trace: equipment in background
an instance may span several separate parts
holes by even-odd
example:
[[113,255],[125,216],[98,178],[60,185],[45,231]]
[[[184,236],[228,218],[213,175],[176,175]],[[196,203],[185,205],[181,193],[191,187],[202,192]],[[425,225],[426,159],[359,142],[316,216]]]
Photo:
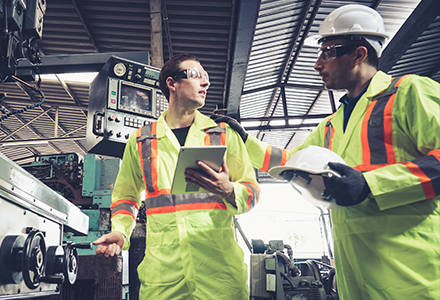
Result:
[[[21,166],[24,169],[75,205],[81,208],[83,213],[89,217],[89,231],[87,236],[77,236],[67,232],[64,239],[79,242],[92,242],[102,235],[111,231],[110,221],[110,215],[111,197],[113,186],[120,169],[121,159],[117,158],[112,158],[102,159],[98,155],[92,154],[85,155],[83,161],[80,160],[77,154],[73,153],[68,154],[46,155],[37,157],[35,161]],[[80,249],[78,254],[94,254],[94,249]]]
[[70,232],[80,235],[88,235],[88,217],[77,207],[0,153],[0,206],[0,299],[23,299],[58,294],[62,283],[74,284],[78,273],[78,257],[77,248],[91,248],[91,243],[74,244],[70,241],[62,242],[63,233]]
[[[252,240],[252,249],[250,269],[250,295],[253,300],[333,300],[340,299],[333,288],[334,268],[324,263],[313,260],[308,260],[301,262],[295,263],[293,257],[293,252],[290,246],[285,244],[280,240],[269,241],[269,244],[264,244],[262,240]],[[287,255],[283,252],[287,248]]]
[[161,93],[158,82],[160,70],[151,66],[121,58],[113,55],[103,67],[90,85],[87,127],[87,152],[122,158],[125,146],[131,133],[142,126],[155,121],[168,106],[166,98]]
[[0,36],[0,81],[5,81],[9,76],[14,75],[21,77],[20,75],[24,75],[28,77],[34,78],[34,74],[19,74],[16,69],[19,59],[28,59],[31,64],[40,64],[41,60],[37,40],[42,38],[43,21],[46,10],[46,0],[0,0],[0,27],[1,31]]

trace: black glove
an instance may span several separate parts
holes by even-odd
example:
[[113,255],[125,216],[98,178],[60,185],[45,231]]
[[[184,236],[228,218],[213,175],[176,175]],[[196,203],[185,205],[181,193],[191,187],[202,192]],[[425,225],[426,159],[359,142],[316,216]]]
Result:
[[341,206],[350,206],[358,204],[365,200],[370,193],[370,189],[362,173],[346,165],[339,163],[331,163],[331,162],[327,164],[331,169],[335,171],[341,175],[341,177],[333,176],[325,179],[324,181],[326,189],[330,192],[335,199],[337,204]]
[[244,144],[248,138],[248,134],[240,124],[238,121],[233,118],[230,117],[225,115],[211,114],[210,117],[213,120],[217,123],[224,122],[226,123],[239,134],[243,141]]

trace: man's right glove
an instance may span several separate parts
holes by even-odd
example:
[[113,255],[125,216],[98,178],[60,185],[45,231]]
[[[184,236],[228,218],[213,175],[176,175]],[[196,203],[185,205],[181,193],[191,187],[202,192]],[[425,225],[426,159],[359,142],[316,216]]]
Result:
[[369,187],[362,173],[346,165],[339,163],[333,163],[329,162],[328,165],[331,169],[335,171],[341,175],[341,177],[332,176],[324,179],[326,190],[330,192],[335,199],[337,204],[341,206],[350,206],[358,204],[365,200],[371,192]]
[[248,138],[248,134],[240,124],[238,121],[233,118],[230,117],[225,115],[211,114],[210,117],[212,119],[217,123],[224,122],[226,123],[239,134],[243,141],[244,144]]

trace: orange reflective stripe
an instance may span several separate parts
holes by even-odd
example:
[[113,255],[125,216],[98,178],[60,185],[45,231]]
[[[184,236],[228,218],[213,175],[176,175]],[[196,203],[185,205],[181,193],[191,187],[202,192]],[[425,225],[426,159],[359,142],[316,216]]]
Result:
[[149,198],[153,198],[158,196],[167,194],[171,194],[171,189],[162,189],[155,191],[156,192],[148,193],[146,195],[147,200]]
[[220,125],[221,128],[225,129],[225,131],[220,133],[220,137],[221,145],[226,145],[226,124],[225,122],[221,122]]
[[363,159],[362,157],[363,163],[363,165],[370,165],[371,160],[371,156],[369,144],[368,133],[368,125],[370,117],[374,107],[377,102],[377,100],[371,103],[368,107],[362,122],[361,140]]
[[133,218],[135,219],[139,208],[137,203],[133,201],[124,199],[125,200],[120,200],[113,202],[110,208],[111,208],[111,219],[115,216],[121,214],[125,215],[129,215]]
[[387,159],[387,163],[391,163],[391,164],[396,162],[396,159],[393,144],[392,111],[395,97],[394,93],[389,99],[385,107],[384,112],[383,128],[384,132],[384,143],[386,154]]
[[204,146],[210,146],[211,144],[211,140],[209,132],[208,134],[207,132],[204,138]]
[[214,202],[210,202],[206,203],[198,203],[184,204],[171,206],[159,207],[154,208],[146,209],[146,214],[149,215],[158,214],[169,213],[173,213],[178,211],[199,210],[214,209],[218,209],[227,210],[226,204],[222,203]]
[[404,164],[411,172],[413,175],[417,176],[421,183],[425,194],[426,199],[432,198],[436,196],[433,185],[431,180],[419,167],[419,166],[412,162],[409,162]]
[[134,201],[125,199],[123,200],[119,200],[112,203],[110,209],[112,209],[116,206],[123,203],[127,203],[132,205],[137,209],[139,209],[138,204]]
[[132,217],[134,221],[135,219],[136,221],[136,217],[132,214],[126,211],[117,211],[119,212],[115,212],[113,215],[113,212],[111,218],[112,218],[117,215],[128,215]]
[[282,149],[282,153],[281,166],[284,166],[286,164],[287,160],[287,151],[286,149]]
[[394,87],[398,87],[405,78],[411,75],[412,74],[407,74],[403,76],[396,82],[396,85],[395,83]]
[[268,145],[266,148],[266,150],[263,165],[261,169],[260,170],[264,171],[268,171],[271,157],[272,151],[272,146]]

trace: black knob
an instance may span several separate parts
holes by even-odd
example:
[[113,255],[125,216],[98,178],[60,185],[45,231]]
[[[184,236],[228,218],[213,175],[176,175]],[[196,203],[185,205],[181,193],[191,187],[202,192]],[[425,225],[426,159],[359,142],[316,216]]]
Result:
[[139,82],[141,79],[141,75],[139,74],[135,74],[133,78],[134,83],[135,82]]

